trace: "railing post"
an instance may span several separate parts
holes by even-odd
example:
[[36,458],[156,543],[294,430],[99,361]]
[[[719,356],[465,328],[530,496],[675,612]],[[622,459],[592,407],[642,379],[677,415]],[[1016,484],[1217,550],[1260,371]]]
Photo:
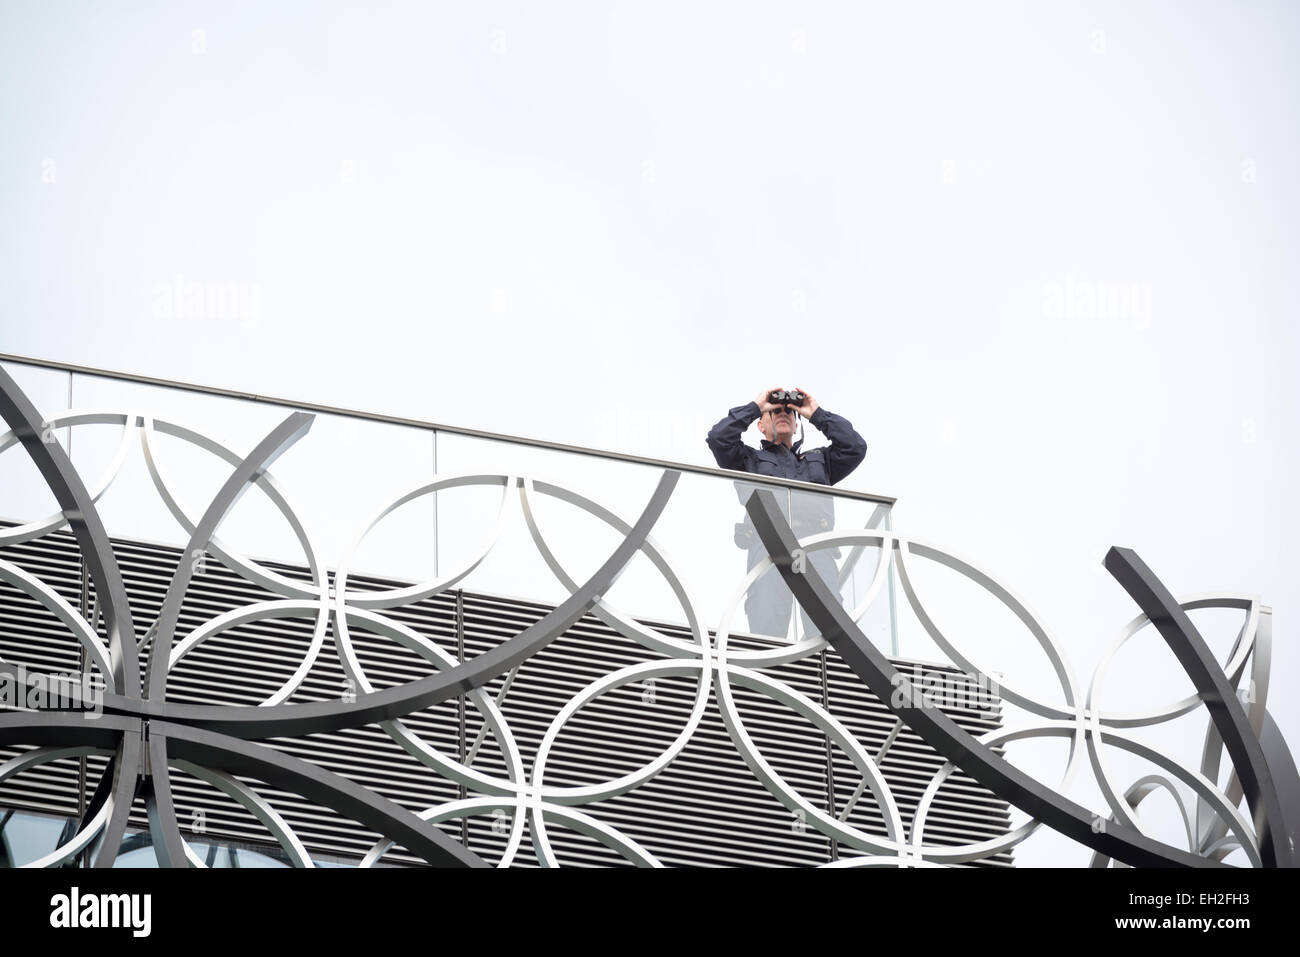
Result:
[[[460,664],[465,662],[464,595],[464,590],[459,588],[456,592],[455,614],[457,651],[457,659]],[[462,693],[458,698],[458,748],[459,760],[462,765],[466,762],[468,752],[466,722],[466,696]],[[461,843],[468,848],[468,816],[461,816]],[[467,799],[467,786],[461,782],[458,791],[458,797],[462,800]]]
[[[899,657],[895,584],[895,569],[892,555],[893,541],[889,543],[891,553],[882,556],[882,560],[889,560],[888,575],[889,615],[890,631],[890,654],[894,657]],[[886,508],[885,517],[885,528],[892,534],[892,505]]]
[[[826,796],[828,812],[833,818],[838,816],[836,802],[833,757],[833,745],[829,733],[824,735],[826,764]],[[830,709],[828,670],[828,647],[824,647],[819,656],[819,666],[823,708],[829,715]],[[829,841],[830,849],[830,862],[838,861],[838,843],[832,836]]]
[[[79,821],[84,820],[87,803],[87,785],[88,769],[86,756],[82,755],[78,760],[77,817]],[[83,619],[89,620],[89,573],[84,556],[78,551],[78,564],[80,575],[79,611]],[[67,408],[70,412],[74,406],[74,373],[69,369],[68,376],[68,389]],[[69,461],[73,461],[71,424],[65,427],[65,439]],[[84,675],[87,665],[86,646],[79,644],[79,671]],[[85,848],[75,859],[75,866],[84,868],[89,858],[89,848]],[[95,630],[95,621],[90,621],[91,628]]]
[[[438,494],[435,490],[432,495],[433,519],[433,538],[434,560],[433,574],[436,579],[439,573],[439,539],[440,531],[438,519]],[[432,457],[433,477],[437,479],[439,466],[438,459],[438,429],[432,429]]]

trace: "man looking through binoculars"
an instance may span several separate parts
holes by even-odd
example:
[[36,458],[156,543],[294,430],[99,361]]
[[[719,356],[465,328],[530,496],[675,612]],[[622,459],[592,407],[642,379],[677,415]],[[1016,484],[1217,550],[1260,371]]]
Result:
[[[753,402],[734,408],[710,430],[706,440],[720,468],[833,486],[853,471],[864,459],[868,445],[847,420],[822,408],[806,389],[771,388],[762,390]],[[751,586],[745,602],[751,630],[759,634],[783,636],[787,633],[793,597],[775,571],[769,571]],[[801,538],[834,528],[834,505],[830,496],[771,487],[796,536]],[[748,570],[767,555],[748,516],[735,527],[735,543],[748,551]],[[836,559],[839,549],[826,549],[809,553],[809,562],[834,591],[838,592]],[[830,446],[804,452],[795,437],[799,417],[805,418],[831,441]],[[742,441],[742,434],[755,419],[764,438],[757,450]],[[759,486],[737,482],[737,491],[743,504]],[[806,634],[816,634],[808,618],[803,617]]]

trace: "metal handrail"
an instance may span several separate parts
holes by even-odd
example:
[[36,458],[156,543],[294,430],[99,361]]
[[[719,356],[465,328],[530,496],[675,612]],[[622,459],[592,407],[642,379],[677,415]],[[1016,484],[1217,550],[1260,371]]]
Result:
[[380,422],[605,459],[736,480],[740,478],[749,483],[811,491],[846,498],[892,506],[897,498],[877,494],[840,489],[817,484],[639,456],[507,434],[447,425],[422,420],[338,407],[185,382],[5,353],[0,353],[0,361],[149,385],[276,405],[294,409]]

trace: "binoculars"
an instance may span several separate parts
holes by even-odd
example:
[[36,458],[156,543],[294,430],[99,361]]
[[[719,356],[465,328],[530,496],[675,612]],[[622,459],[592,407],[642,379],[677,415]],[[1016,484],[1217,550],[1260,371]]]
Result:
[[788,404],[798,406],[802,406],[806,398],[805,394],[796,390],[772,390],[768,396],[768,402],[775,404]]

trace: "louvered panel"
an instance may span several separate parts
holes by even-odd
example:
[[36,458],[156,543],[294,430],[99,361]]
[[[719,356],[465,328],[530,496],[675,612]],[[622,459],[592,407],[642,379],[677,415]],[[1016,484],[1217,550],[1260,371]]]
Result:
[[[914,732],[903,726],[881,760],[880,750],[898,722],[879,700],[868,690],[832,648],[826,653],[828,686],[831,709],[878,762],[888,782],[909,838],[920,798],[945,761]],[[1003,834],[1010,826],[1009,806],[959,770],[949,775],[929,808],[925,833],[928,843],[951,846],[985,840]],[[971,687],[972,694],[960,703],[941,698],[942,710],[967,733],[978,736],[1001,727],[1001,701],[986,690]],[[842,816],[862,781],[861,775],[838,749],[832,755],[837,815]],[[847,821],[869,830],[882,830],[884,820],[868,787],[848,812]],[[963,677],[958,668],[926,664],[921,675]],[[981,860],[979,866],[1011,866],[1013,862],[1010,851]],[[913,664],[899,661],[894,663],[911,677]],[[856,856],[856,852],[844,848],[842,856]]]
[[[691,866],[764,866],[814,864],[860,852],[832,843],[782,805],[749,769],[727,731],[710,686],[705,716],[683,751],[654,779],[612,798],[577,807],[636,841],[665,864]],[[677,737],[695,701],[697,678],[671,677],[627,685],[591,701],[567,723],[546,763],[546,786],[581,786],[610,781],[653,761]],[[538,746],[557,712],[587,685],[627,665],[664,659],[588,615],[511,676],[497,676],[484,690],[500,704],[531,779]],[[242,624],[196,647],[170,672],[168,700],[200,704],[254,704],[275,691],[300,663],[311,642],[315,619],[307,616]],[[776,772],[816,808],[842,815],[861,779],[845,755],[828,751],[827,740],[811,723],[764,695],[733,684],[733,694],[747,731]],[[377,726],[266,742],[270,746],[330,769],[416,812],[464,796],[460,786],[425,767]],[[472,658],[516,635],[552,610],[544,604],[465,592],[445,594],[384,613],[456,655]],[[896,724],[893,717],[832,652],[763,671],[829,708],[874,755]],[[79,668],[78,648],[50,613],[9,586],[0,586],[0,657],[65,672]],[[967,843],[1000,834],[1008,827],[1008,806],[962,774],[951,776],[931,808],[926,833],[933,843]],[[202,781],[176,775],[177,814],[184,831],[208,838],[264,846],[270,838],[248,812]],[[248,781],[281,812],[312,853],[357,859],[379,838],[358,825],[289,793]],[[180,555],[178,548],[115,540],[138,635],[154,624]],[[177,633],[182,635],[230,609],[276,597],[210,559],[187,593]],[[75,813],[79,762],[65,760],[26,772],[0,789],[0,804],[63,814]],[[0,550],[0,554],[53,585],[75,607],[80,602],[81,572],[73,536],[62,532]],[[901,732],[881,765],[909,827],[920,795],[943,761],[912,732]],[[403,720],[431,746],[453,760],[473,746],[484,722],[476,707],[454,699]],[[370,683],[378,690],[433,674],[436,666],[390,640],[352,626],[352,642]],[[509,813],[505,806],[438,826],[494,863],[507,846]],[[546,828],[553,851],[565,866],[623,866],[624,856],[559,822]],[[337,700],[354,687],[345,679],[332,626],[321,655],[291,702]],[[973,735],[1001,726],[1000,702],[991,697],[974,708],[944,708]],[[507,775],[500,743],[489,732],[480,744],[472,766],[488,775]],[[883,822],[867,790],[848,813],[848,821],[866,832],[884,834]],[[405,582],[349,575],[350,590],[402,587]],[[514,864],[537,863],[529,827]],[[266,563],[288,578],[310,581],[306,568]],[[769,643],[733,635],[732,649],[769,647]],[[387,864],[419,863],[399,848],[385,857]],[[92,790],[106,758],[87,761]],[[135,809],[130,826],[148,828],[141,808]],[[666,632],[690,641],[686,629],[659,625]],[[1007,866],[1012,857],[1005,853],[987,863]],[[926,672],[958,673],[926,665]],[[458,629],[457,597],[464,611]]]

